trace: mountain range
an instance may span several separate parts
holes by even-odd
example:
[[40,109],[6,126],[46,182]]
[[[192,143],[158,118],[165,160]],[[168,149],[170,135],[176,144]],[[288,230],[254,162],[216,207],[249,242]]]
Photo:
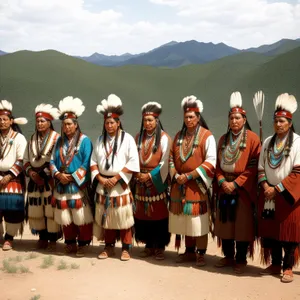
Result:
[[[156,67],[165,67],[174,68],[191,64],[203,64],[209,62],[228,56],[244,52],[253,52],[262,54],[265,56],[275,56],[286,52],[300,46],[300,39],[293,40],[289,39],[283,39],[275,43],[268,45],[264,45],[254,48],[250,48],[241,50],[227,45],[223,43],[216,44],[199,42],[194,40],[183,42],[172,41],[150,51],[145,53],[135,54],[126,53],[121,55],[105,55],[96,52],[90,56],[75,56],[75,57],[97,65],[106,66],[140,65],[146,65]],[[0,55],[8,54],[0,50]]]
[[[181,100],[188,95],[195,95],[203,102],[204,108],[203,114],[216,139],[227,129],[227,116],[230,94],[237,90],[241,92],[243,99],[243,106],[246,110],[248,119],[253,129],[257,132],[257,121],[252,102],[253,95],[258,90],[263,90],[266,96],[265,109],[263,124],[265,137],[273,132],[272,121],[275,100],[278,94],[286,92],[295,95],[299,103],[300,95],[299,75],[300,71],[300,47],[283,53],[273,56],[252,52],[241,52],[206,63],[186,65],[178,68],[156,68],[149,66],[128,65],[117,67],[105,67],[92,64],[80,59],[52,50],[38,52],[26,51],[21,51],[0,56],[0,99],[6,99],[13,102],[14,108],[14,115],[18,117],[23,116],[29,118],[29,124],[24,127],[24,131],[27,136],[34,131],[34,110],[37,105],[43,102],[55,105],[63,98],[70,95],[82,99],[86,108],[85,112],[80,118],[80,125],[83,131],[93,139],[102,132],[103,118],[98,115],[95,110],[97,105],[110,94],[115,92],[123,101],[125,114],[121,118],[124,128],[133,135],[140,129],[141,117],[140,109],[147,101],[157,101],[162,104],[163,110],[161,120],[166,131],[172,136],[181,128],[182,121]],[[300,108],[294,115],[295,128],[299,131],[300,121]],[[60,131],[58,121],[55,128]]]

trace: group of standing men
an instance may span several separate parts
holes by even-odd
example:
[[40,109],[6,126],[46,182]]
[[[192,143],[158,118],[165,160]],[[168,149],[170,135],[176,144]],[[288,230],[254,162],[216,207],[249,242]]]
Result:
[[[282,282],[291,282],[293,278],[292,268],[297,261],[300,238],[300,136],[294,132],[292,117],[297,107],[296,98],[287,94],[281,94],[276,100],[274,116],[274,135],[266,139],[262,146],[259,137],[250,129],[239,91],[231,95],[227,131],[220,139],[218,146],[203,117],[203,103],[194,96],[185,97],[181,103],[184,119],[183,126],[172,141],[163,128],[159,119],[162,109],[158,102],[149,102],[142,107],[142,122],[140,131],[134,138],[123,130],[120,117],[123,113],[122,102],[116,95],[111,95],[97,106],[96,112],[104,116],[103,130],[93,146],[89,138],[81,132],[78,119],[85,109],[81,99],[68,97],[60,101],[58,109],[49,104],[41,104],[35,108],[36,129],[28,143],[17,125],[26,123],[26,119],[12,117],[12,104],[5,100],[0,101],[0,218],[6,221],[3,250],[12,250],[14,236],[21,232],[25,214],[32,232],[39,235],[38,247],[54,251],[59,237],[65,236],[65,252],[83,256],[93,236],[105,241],[105,247],[97,258],[105,259],[115,254],[115,242],[120,237],[122,244],[121,261],[129,260],[134,227],[136,241],[146,244],[140,255],[144,257],[153,256],[158,260],[164,259],[164,249],[170,243],[170,233],[176,234],[176,246],[179,247],[180,236],[185,236],[185,252],[177,257],[177,263],[193,260],[200,267],[204,266],[209,232],[212,228],[220,243],[225,257],[219,260],[215,266],[220,268],[232,266],[237,274],[243,273],[247,262],[247,254],[253,255],[254,238],[260,236],[265,262],[270,264],[261,274],[280,274],[283,267]],[[62,122],[61,136],[53,130],[52,120],[59,118]],[[257,208],[258,232],[255,232],[254,212]],[[26,193],[26,208],[24,211],[24,197]]]

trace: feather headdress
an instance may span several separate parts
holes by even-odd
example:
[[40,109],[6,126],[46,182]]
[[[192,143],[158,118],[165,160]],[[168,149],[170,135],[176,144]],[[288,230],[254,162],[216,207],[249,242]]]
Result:
[[292,95],[287,94],[289,93],[285,93],[278,96],[275,105],[275,110],[274,117],[283,117],[287,118],[292,119],[292,115],[297,109],[297,103],[296,98]]
[[184,98],[181,103],[181,106],[184,111],[184,112],[193,111],[202,113],[203,111],[203,103],[199,100],[193,95],[192,95]]
[[[2,114],[6,115],[10,117],[12,116],[12,111],[13,107],[11,103],[9,101],[5,100],[1,100],[0,103],[0,115]],[[18,125],[23,125],[28,123],[26,122],[28,122],[26,118],[20,117],[22,118],[15,118],[13,119],[14,123]]]
[[51,121],[59,118],[60,114],[57,108],[54,107],[50,104],[46,104],[42,103],[35,108],[35,114],[36,118],[41,117],[42,117]]
[[85,107],[83,104],[82,100],[78,98],[73,98],[72,96],[68,96],[61,100],[60,101],[58,106],[59,110],[60,119],[64,120],[65,119],[71,118],[72,119],[76,119],[80,116],[81,116],[85,109]]
[[230,97],[230,109],[229,114],[235,113],[239,113],[243,115],[246,115],[246,111],[242,108],[242,97],[240,93],[241,92],[235,91],[237,92],[233,92]]
[[149,102],[144,105],[143,105],[141,109],[142,113],[143,116],[150,115],[156,117],[157,117],[161,114],[162,110],[162,109],[161,105],[157,102]]
[[101,101],[101,104],[97,105],[96,110],[97,113],[100,114],[104,115],[104,118],[119,118],[123,113],[122,102],[120,98],[114,94],[110,94],[107,99],[108,100],[105,99]]

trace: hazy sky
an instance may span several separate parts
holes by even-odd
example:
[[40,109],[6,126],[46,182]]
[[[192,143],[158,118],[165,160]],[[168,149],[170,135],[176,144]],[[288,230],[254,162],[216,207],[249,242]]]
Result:
[[193,40],[217,43],[222,42],[241,49],[264,44],[269,44],[284,38],[300,38],[300,0],[144,0],[4,0],[0,0],[0,49],[7,52],[11,52],[24,49],[35,50],[53,49],[74,55],[90,55],[95,52],[107,54],[138,53],[148,51],[172,40],[180,41]]

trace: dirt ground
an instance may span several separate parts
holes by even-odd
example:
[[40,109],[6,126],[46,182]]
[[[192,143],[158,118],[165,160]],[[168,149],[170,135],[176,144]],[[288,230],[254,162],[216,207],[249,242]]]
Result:
[[[118,244],[116,257],[98,261],[97,255],[104,246],[95,241],[89,248],[87,255],[83,258],[77,258],[73,256],[67,256],[63,254],[63,244],[60,240],[56,254],[43,251],[34,251],[36,237],[30,234],[27,227],[22,239],[16,238],[14,245],[14,250],[5,252],[0,249],[0,300],[42,300],[59,299],[70,300],[76,299],[81,300],[111,299],[134,300],[173,300],[190,299],[213,300],[218,299],[227,300],[260,299],[285,300],[300,299],[300,268],[295,268],[294,273],[294,282],[289,284],[280,283],[280,276],[259,276],[260,267],[258,253],[253,261],[249,260],[245,274],[237,276],[233,272],[231,268],[218,269],[213,266],[222,254],[213,240],[209,241],[207,257],[207,266],[200,269],[195,267],[193,263],[181,264],[175,264],[176,253],[173,240],[166,252],[166,259],[162,261],[157,261],[153,258],[142,259],[138,258],[138,254],[144,247],[135,245],[132,251],[132,259],[126,263],[119,260],[121,250]],[[182,246],[181,252],[185,250]],[[13,272],[8,274],[7,270]]]

